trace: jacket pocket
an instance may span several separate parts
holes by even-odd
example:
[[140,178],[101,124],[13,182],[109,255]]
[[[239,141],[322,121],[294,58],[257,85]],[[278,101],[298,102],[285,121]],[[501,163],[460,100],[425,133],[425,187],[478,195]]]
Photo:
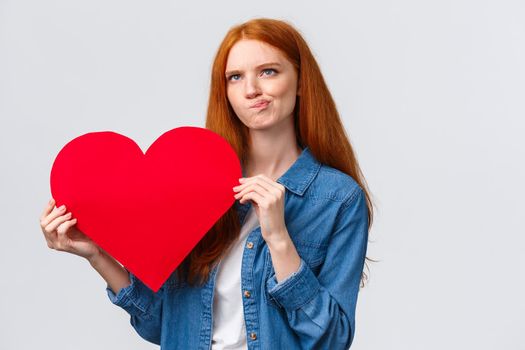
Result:
[[[295,240],[294,243],[296,249],[300,257],[304,260],[306,264],[311,270],[317,276],[324,261],[326,256],[327,246],[311,242],[299,241]],[[270,250],[266,249],[265,257],[264,280],[263,278],[264,289],[263,298],[267,304],[279,309],[283,309],[272,297],[268,292],[266,285],[268,279],[274,277],[275,273],[271,257]]]

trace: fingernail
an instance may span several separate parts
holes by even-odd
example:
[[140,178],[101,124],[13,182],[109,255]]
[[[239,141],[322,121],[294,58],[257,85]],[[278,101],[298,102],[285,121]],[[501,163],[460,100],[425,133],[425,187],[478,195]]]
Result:
[[65,205],[63,205],[59,207],[60,212],[61,211],[65,209]]
[[242,182],[246,179],[244,178],[239,178],[239,181]]

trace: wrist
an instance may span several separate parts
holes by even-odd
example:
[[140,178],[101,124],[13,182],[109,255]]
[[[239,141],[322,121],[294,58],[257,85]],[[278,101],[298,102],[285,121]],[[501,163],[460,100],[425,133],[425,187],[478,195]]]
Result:
[[103,252],[102,250],[98,249],[97,252],[86,258],[90,264],[94,267],[100,264],[100,262],[108,258],[108,255]]
[[267,241],[268,248],[272,251],[279,252],[284,252],[282,253],[289,251],[290,247],[293,246],[293,241],[292,243],[291,239],[288,234],[284,235],[280,235],[279,238],[275,238]]
[[277,240],[273,240],[267,243],[275,272],[275,277],[278,283],[288,277],[293,273],[299,270],[301,262],[301,258],[298,253],[293,242],[289,236],[288,237],[284,237]]

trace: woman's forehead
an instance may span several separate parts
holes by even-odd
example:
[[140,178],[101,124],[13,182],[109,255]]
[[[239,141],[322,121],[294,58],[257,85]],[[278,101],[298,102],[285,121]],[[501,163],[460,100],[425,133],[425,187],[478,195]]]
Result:
[[268,63],[273,63],[284,64],[284,58],[280,51],[272,46],[262,41],[244,39],[237,42],[230,50],[227,61],[227,70],[256,67]]

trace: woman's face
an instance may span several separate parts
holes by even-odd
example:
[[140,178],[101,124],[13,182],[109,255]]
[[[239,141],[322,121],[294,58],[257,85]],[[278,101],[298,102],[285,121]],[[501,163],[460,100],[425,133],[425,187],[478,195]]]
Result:
[[275,48],[263,42],[256,40],[239,40],[231,49],[227,61],[225,74],[227,83],[227,95],[230,103],[237,117],[250,129],[265,129],[278,126],[283,122],[293,117],[293,111],[295,106],[297,93],[297,73],[291,63]]

